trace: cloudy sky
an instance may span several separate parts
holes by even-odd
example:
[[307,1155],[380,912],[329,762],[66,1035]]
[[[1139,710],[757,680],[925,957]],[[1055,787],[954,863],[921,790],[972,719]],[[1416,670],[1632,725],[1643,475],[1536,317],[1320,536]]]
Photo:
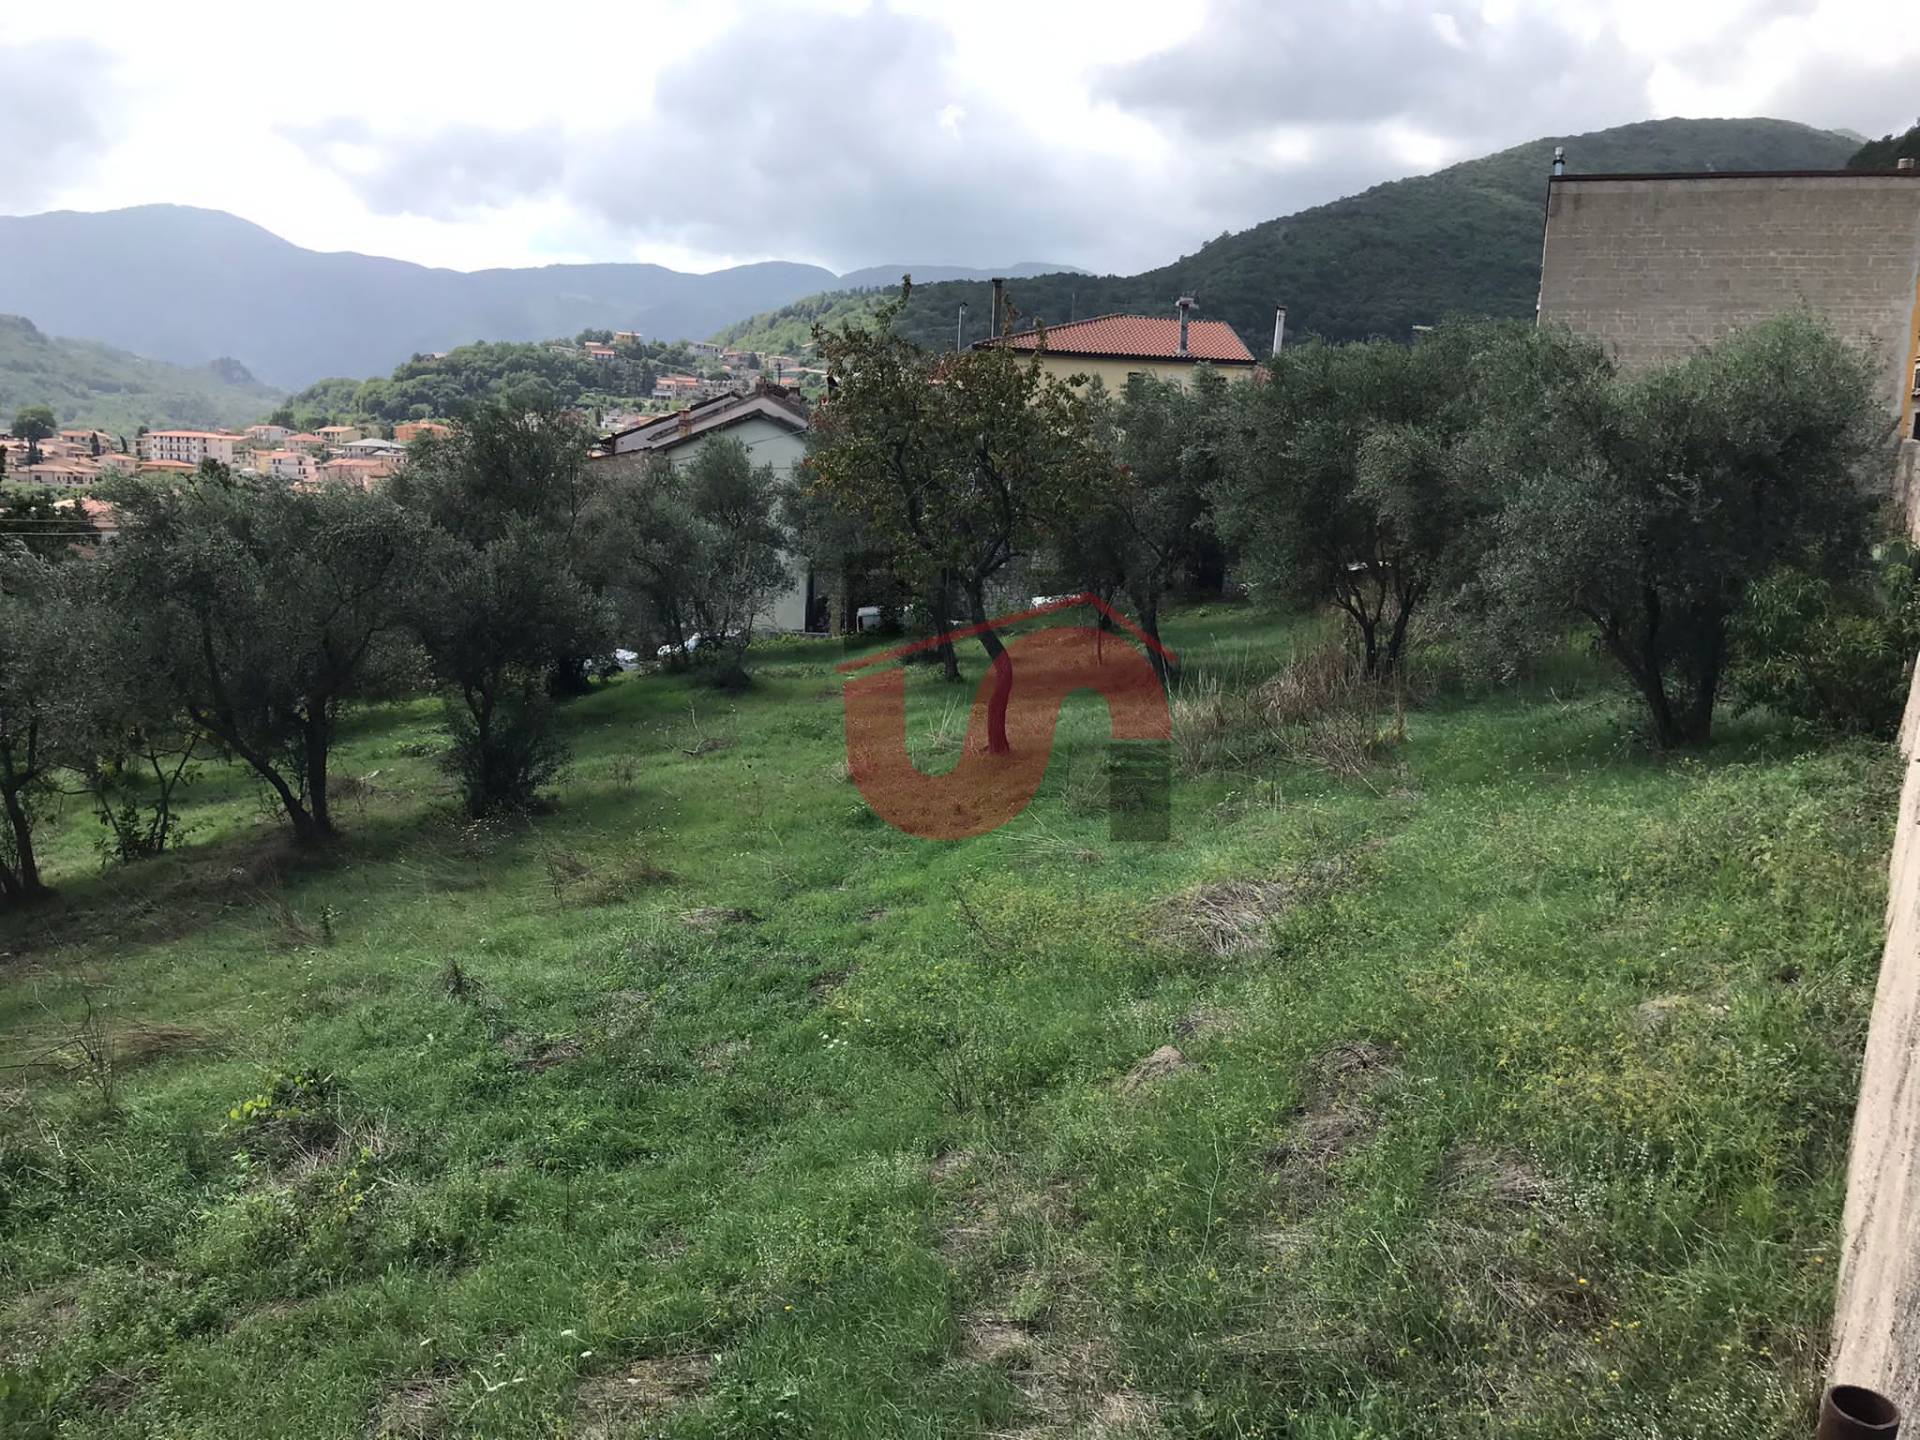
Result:
[[696,270],[765,257],[827,264],[1063,262],[1124,273],[1167,261],[1223,231],[1538,136],[1661,116],[1770,115],[1876,135],[1910,125],[1920,110],[1920,35],[1907,0],[1445,0],[1183,0],[1133,5],[1121,0],[760,0],[630,0],[464,8],[339,0],[325,6],[107,4],[8,6],[0,17],[0,214],[172,201],[229,210],[310,248],[357,250],[453,267],[644,259]]

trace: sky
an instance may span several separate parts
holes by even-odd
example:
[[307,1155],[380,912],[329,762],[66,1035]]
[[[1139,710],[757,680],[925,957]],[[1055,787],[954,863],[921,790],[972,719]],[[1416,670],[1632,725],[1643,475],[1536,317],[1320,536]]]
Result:
[[1668,116],[1766,115],[1880,136],[1920,117],[1920,34],[1905,0],[1453,0],[1164,0],[790,0],[653,0],[466,7],[336,0],[325,6],[105,3],[7,7],[0,17],[0,214],[172,202],[228,210],[311,249],[359,251],[458,268],[639,259],[697,271],[773,257],[829,266],[1054,263],[1125,274],[1167,262],[1225,231],[1534,138]]

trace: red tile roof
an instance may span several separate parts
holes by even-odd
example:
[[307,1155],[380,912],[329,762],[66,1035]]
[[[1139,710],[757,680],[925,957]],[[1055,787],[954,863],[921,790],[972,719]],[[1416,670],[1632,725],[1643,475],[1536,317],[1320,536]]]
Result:
[[[1179,323],[1178,318],[1115,314],[1045,327],[1046,351],[1053,354],[1136,359],[1178,360],[1183,358],[1224,363],[1253,364],[1256,359],[1226,321],[1198,320],[1189,323],[1189,350],[1184,358],[1179,353]],[[1003,344],[1017,351],[1032,351],[1039,347],[1039,331],[1028,331],[979,344],[984,345]]]

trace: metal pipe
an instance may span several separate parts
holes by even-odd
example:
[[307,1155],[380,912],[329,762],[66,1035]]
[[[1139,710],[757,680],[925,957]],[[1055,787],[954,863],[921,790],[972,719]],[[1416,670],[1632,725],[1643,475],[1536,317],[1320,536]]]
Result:
[[1867,1386],[1843,1385],[1829,1386],[1822,1398],[1815,1440],[1897,1440],[1901,1419],[1898,1405]]

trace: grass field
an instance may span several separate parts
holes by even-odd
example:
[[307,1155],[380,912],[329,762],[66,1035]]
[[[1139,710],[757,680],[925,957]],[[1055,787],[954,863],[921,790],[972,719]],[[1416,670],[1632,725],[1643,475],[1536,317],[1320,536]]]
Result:
[[[1405,740],[1357,778],[1266,758],[1176,776],[1169,844],[1109,840],[1100,708],[1074,701],[1042,797],[1013,825],[968,843],[918,841],[881,825],[845,778],[834,650],[776,646],[759,658],[757,687],[733,699],[673,677],[627,677],[565,710],[578,758],[551,814],[508,826],[460,822],[433,761],[439,712],[424,700],[355,716],[337,759],[346,842],[325,864],[290,856],[243,776],[211,767],[189,795],[191,843],[166,859],[102,873],[93,818],[77,804],[48,832],[46,865],[63,898],[0,937],[0,1434],[104,1437],[447,1436],[1797,1436],[1811,1433],[1830,1309],[1848,1129],[1878,950],[1898,764],[1885,746],[1807,747],[1757,719],[1733,722],[1706,758],[1661,764],[1635,746],[1624,700],[1576,662],[1524,694],[1438,699],[1408,715]],[[1300,629],[1227,608],[1169,625],[1194,683],[1269,673]],[[918,750],[933,766],[954,755],[963,702],[921,670],[908,687]]]

